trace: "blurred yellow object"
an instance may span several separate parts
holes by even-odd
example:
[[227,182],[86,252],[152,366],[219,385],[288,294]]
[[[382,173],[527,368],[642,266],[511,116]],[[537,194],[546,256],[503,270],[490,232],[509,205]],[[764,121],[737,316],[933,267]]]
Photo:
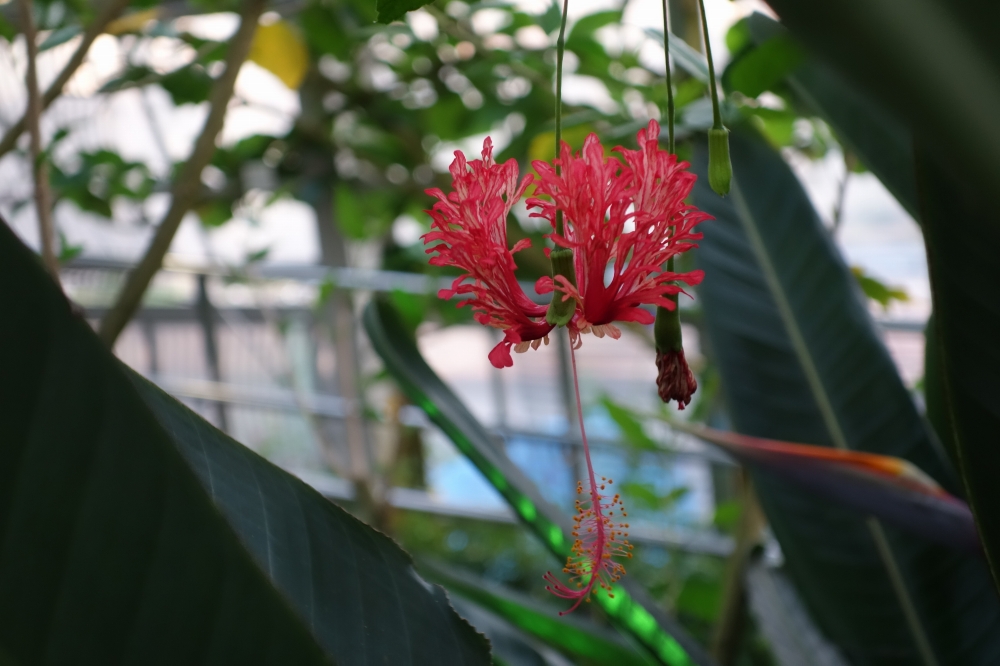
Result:
[[[532,140],[529,147],[529,160],[551,161],[555,156],[556,149],[555,140],[555,135],[553,131],[537,134]],[[562,140],[575,150],[579,150],[586,136],[594,130],[588,122],[577,126],[563,127],[562,134]]]
[[295,90],[300,86],[309,66],[309,55],[303,39],[299,32],[286,21],[278,21],[267,25],[258,26],[251,47],[249,59],[276,75],[288,88]]
[[109,23],[104,31],[108,34],[117,35],[142,31],[146,24],[157,19],[160,14],[160,8],[156,7],[145,10],[135,12],[115,20]]

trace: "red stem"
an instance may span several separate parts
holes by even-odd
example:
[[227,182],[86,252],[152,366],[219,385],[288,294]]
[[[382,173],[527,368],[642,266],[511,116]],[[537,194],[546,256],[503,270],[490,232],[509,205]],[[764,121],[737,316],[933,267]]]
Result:
[[604,534],[605,528],[601,503],[601,497],[598,491],[597,485],[584,425],[577,367],[574,348],[571,339],[570,344],[571,365],[573,376],[573,380],[578,419],[589,479],[592,508],[595,515],[598,548],[587,588],[592,588],[598,573],[602,561],[605,544]]

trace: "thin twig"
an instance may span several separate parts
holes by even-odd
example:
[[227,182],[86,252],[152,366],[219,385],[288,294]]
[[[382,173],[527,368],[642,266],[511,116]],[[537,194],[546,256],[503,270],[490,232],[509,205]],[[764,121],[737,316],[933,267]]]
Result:
[[28,102],[25,116],[30,135],[30,151],[36,208],[40,234],[41,257],[46,268],[58,283],[59,278],[57,257],[55,251],[55,233],[52,215],[52,202],[47,161],[43,153],[40,124],[41,102],[37,73],[37,33],[33,13],[33,0],[19,0],[22,17],[22,29],[26,44],[27,64],[26,83]]
[[[41,110],[45,110],[62,92],[63,88],[83,62],[91,46],[97,37],[103,33],[108,24],[116,18],[128,4],[130,0],[109,0],[92,23],[85,31],[81,42],[77,49],[57,77],[41,97]],[[18,139],[27,127],[27,119],[29,114],[26,112],[19,121],[9,128],[0,141],[0,158],[14,148]]]
[[675,106],[673,94],[670,52],[670,32],[669,9],[668,0],[662,0],[664,46],[665,68],[665,79],[667,98],[668,146],[668,152],[671,154],[676,154],[675,145]]
[[202,131],[187,162],[183,166],[173,185],[171,205],[157,229],[144,257],[130,274],[116,302],[101,321],[98,333],[102,339],[110,348],[139,307],[150,282],[158,271],[184,216],[198,200],[201,190],[201,174],[215,152],[217,137],[222,128],[228,104],[232,96],[238,72],[246,59],[266,0],[247,0],[243,5],[240,26],[230,42],[225,63],[225,70],[213,85],[209,96],[210,110]]
[[753,490],[751,479],[745,470],[739,471],[742,488],[742,505],[735,536],[735,546],[727,561],[720,609],[711,646],[711,652],[721,666],[735,664],[745,630],[747,609],[747,599],[745,576],[753,548],[759,543],[761,532],[766,522]]
[[840,182],[832,213],[832,224],[830,232],[832,236],[836,236],[842,221],[843,209],[846,197],[846,188],[856,161],[852,154],[846,151],[843,154],[845,170],[844,176]]

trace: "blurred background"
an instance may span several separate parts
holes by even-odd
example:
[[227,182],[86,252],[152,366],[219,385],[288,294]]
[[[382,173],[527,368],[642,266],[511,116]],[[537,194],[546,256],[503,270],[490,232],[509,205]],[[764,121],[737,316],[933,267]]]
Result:
[[[360,313],[374,294],[385,293],[404,315],[425,358],[550,501],[569,510],[583,464],[565,339],[515,358],[515,367],[496,371],[486,358],[499,336],[435,294],[452,278],[428,264],[420,236],[429,230],[427,187],[449,188],[448,166],[456,149],[477,156],[487,135],[502,159],[515,158],[526,174],[531,159],[548,159],[554,150],[552,85],[558,8],[543,0],[432,3],[387,26],[375,24],[375,4],[356,0],[288,0],[269,4],[235,84],[215,153],[200,175],[199,189],[142,304],[113,347],[118,357],[227,433],[390,534],[431,570],[442,562],[547,604],[540,575],[553,566],[542,547],[518,525],[506,503],[388,376],[361,327]],[[40,121],[50,172],[60,277],[65,291],[95,326],[112,306],[129,270],[141,259],[171,200],[171,182],[189,155],[209,112],[209,92],[239,22],[235,4],[170,1],[136,7],[108,25]],[[744,498],[741,472],[728,457],[667,426],[669,418],[728,426],[696,291],[681,303],[687,354],[701,385],[688,411],[666,415],[656,396],[651,327],[627,327],[620,341],[588,337],[578,355],[584,416],[599,473],[614,477],[635,520],[636,563],[629,571],[700,640],[710,643],[725,613],[726,565]],[[769,90],[729,100],[782,152],[851,268],[905,384],[919,403],[930,293],[920,227],[821,120]],[[665,97],[661,5],[653,0],[570,0],[565,72],[566,139],[577,148],[591,131],[608,144],[631,144],[636,130],[663,112]],[[89,9],[84,2],[35,2],[39,36],[38,75],[43,91],[78,50]],[[0,157],[0,212],[25,243],[40,248],[27,136]],[[16,32],[15,2],[0,3],[0,133],[8,132],[25,112],[26,43]],[[705,0],[716,67],[725,70],[744,18],[755,12],[774,14],[759,0]],[[675,58],[681,139],[707,128],[706,81]],[[541,227],[521,207],[509,235],[533,238],[533,250],[519,254],[519,277],[528,284],[547,271]],[[704,50],[694,1],[673,1],[672,27],[695,55]],[[741,637],[740,663],[774,663],[765,629],[752,628]],[[769,537],[765,562],[780,569],[782,549]],[[680,144],[681,157],[692,158],[690,144]]]

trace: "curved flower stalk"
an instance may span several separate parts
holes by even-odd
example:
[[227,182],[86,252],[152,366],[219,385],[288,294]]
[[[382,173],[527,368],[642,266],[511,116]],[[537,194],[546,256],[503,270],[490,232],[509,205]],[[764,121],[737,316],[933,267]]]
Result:
[[[658,147],[659,124],[653,120],[637,134],[638,150],[615,147],[622,160],[608,155],[595,134],[588,136],[580,153],[574,154],[566,144],[561,145],[560,174],[553,165],[539,160],[532,164],[541,178],[535,192],[548,198],[528,198],[528,206],[540,209],[531,215],[548,219],[554,231],[548,236],[557,246],[573,249],[576,284],[562,276],[540,278],[535,289],[540,293],[555,292],[554,297],[577,299],[579,315],[573,326],[578,333],[594,332],[599,338],[606,334],[616,338],[621,335],[613,321],[631,321],[643,324],[653,323],[655,317],[641,305],[657,305],[671,310],[677,306],[673,298],[683,290],[678,282],[694,286],[704,277],[701,271],[678,273],[663,268],[671,258],[693,247],[702,234],[694,232],[695,225],[711,217],[684,202],[697,177],[686,169],[689,165]],[[556,227],[556,211],[562,211],[566,223],[561,234]]]
[[508,250],[506,221],[513,206],[520,200],[533,179],[530,174],[518,183],[518,166],[514,159],[498,165],[492,159],[492,141],[488,136],[483,144],[482,159],[469,162],[461,151],[456,151],[451,167],[453,191],[446,195],[438,188],[425,191],[439,200],[427,213],[432,217],[432,231],[422,236],[425,245],[440,241],[427,249],[432,266],[456,266],[464,272],[453,281],[452,288],[439,291],[441,299],[468,294],[472,296],[458,305],[471,305],[477,322],[505,331],[504,339],[489,353],[490,362],[497,368],[513,366],[511,351],[522,352],[548,342],[548,335],[554,326],[545,322],[546,307],[532,302],[520,286],[514,273],[516,267],[513,254],[530,246],[530,240],[524,239]]

